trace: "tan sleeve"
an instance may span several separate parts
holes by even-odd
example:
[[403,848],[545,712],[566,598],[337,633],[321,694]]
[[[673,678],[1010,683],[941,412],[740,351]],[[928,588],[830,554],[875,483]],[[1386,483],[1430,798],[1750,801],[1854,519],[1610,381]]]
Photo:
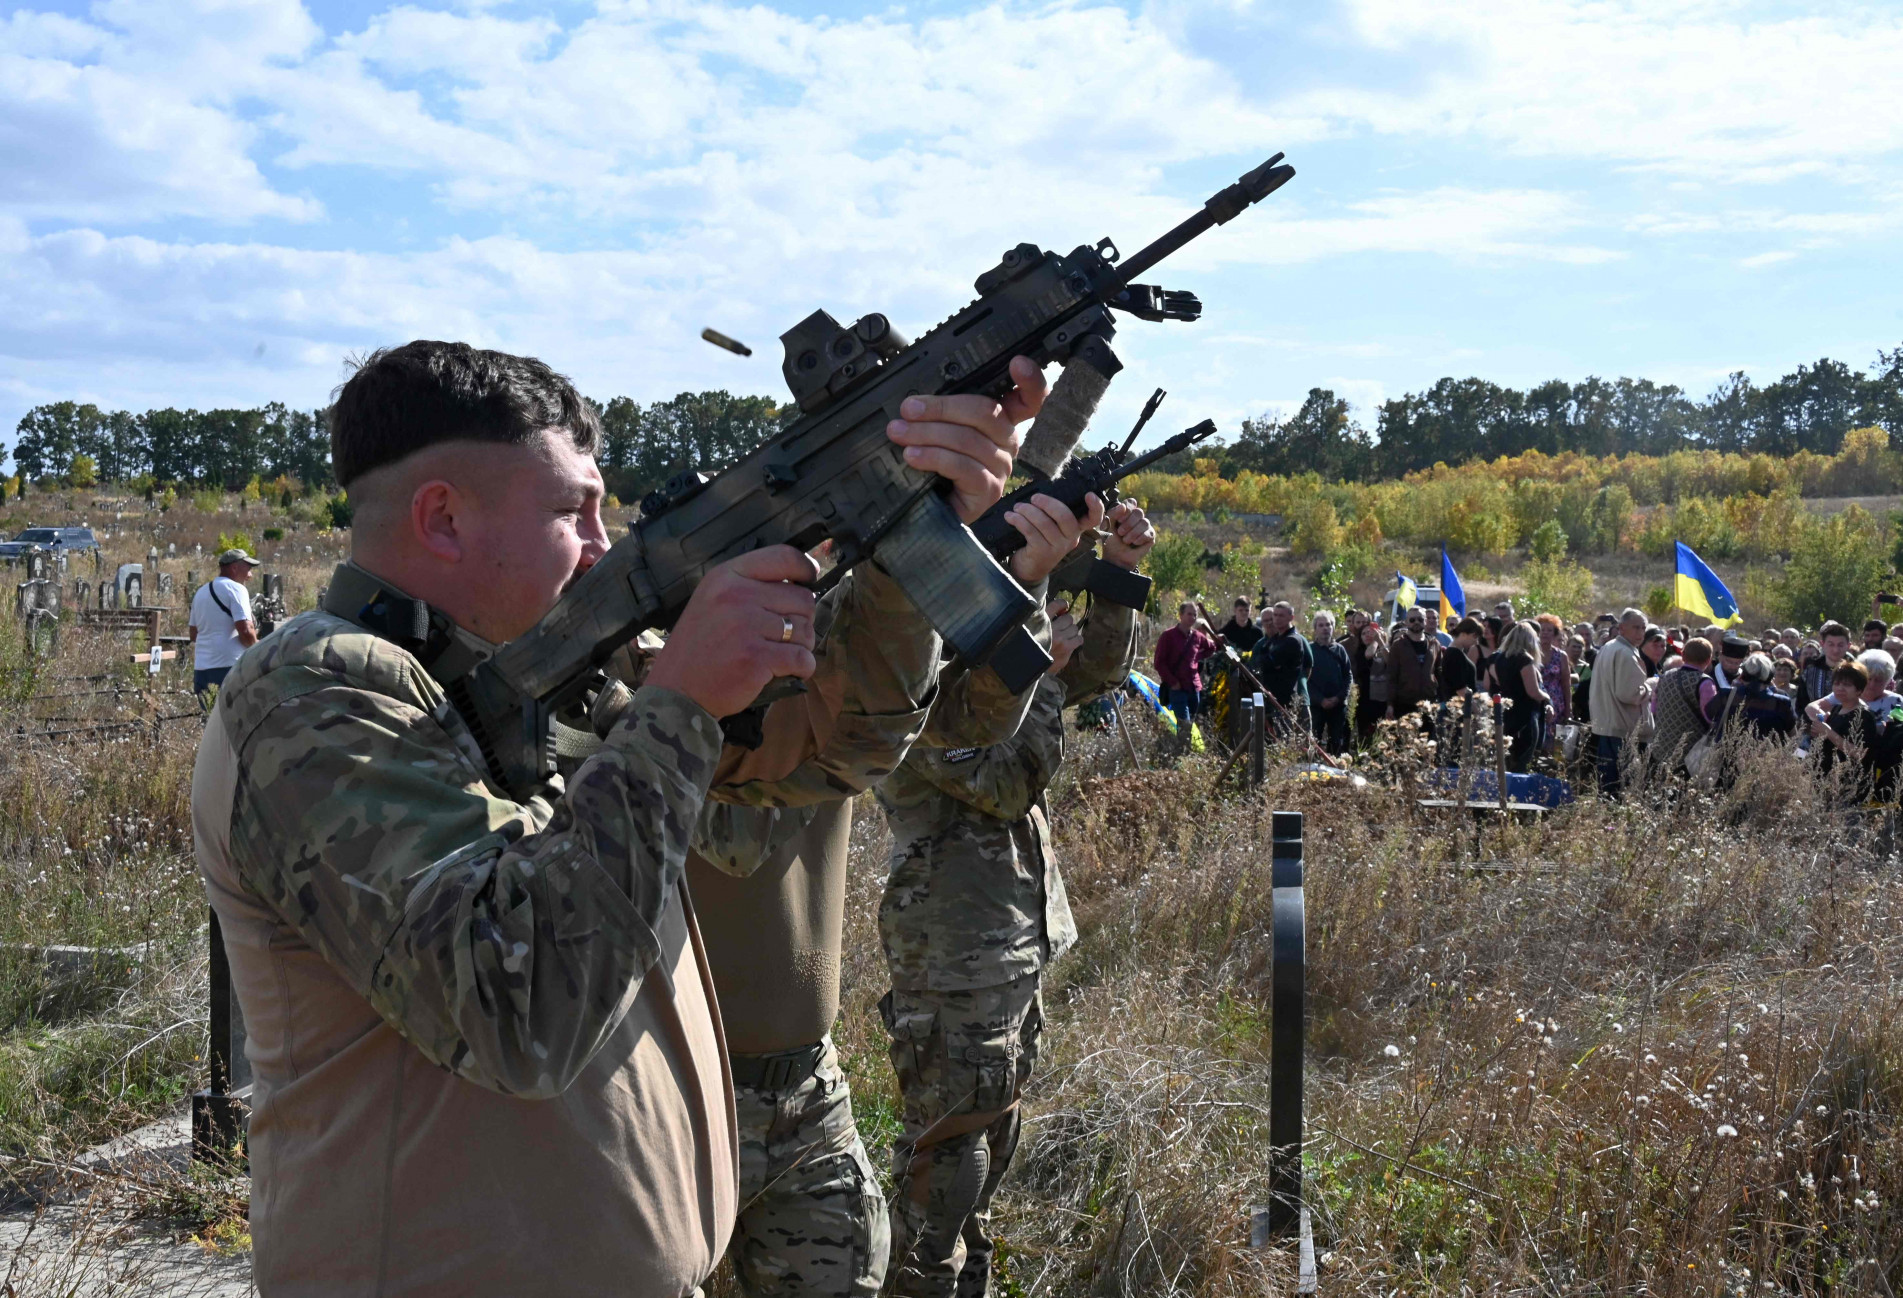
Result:
[[853,796],[891,773],[923,729],[937,686],[940,639],[889,576],[872,561],[855,568],[821,607],[823,635],[816,672],[804,693],[772,704],[763,721],[763,742],[753,751],[730,745],[722,752],[711,796],[719,801],[758,806],[799,806]]

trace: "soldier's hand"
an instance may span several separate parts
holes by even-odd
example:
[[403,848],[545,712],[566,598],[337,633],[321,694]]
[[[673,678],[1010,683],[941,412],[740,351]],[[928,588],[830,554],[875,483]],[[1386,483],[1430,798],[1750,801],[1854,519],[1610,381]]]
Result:
[[1042,371],[1025,357],[1016,357],[1009,366],[1016,387],[1001,402],[980,394],[907,397],[901,406],[901,417],[888,423],[888,437],[905,449],[905,461],[914,468],[941,475],[953,483],[952,502],[962,522],[971,523],[1002,498],[1020,442],[1014,426],[1036,415],[1048,392]]
[[755,550],[712,569],[699,584],[649,671],[645,684],[680,691],[716,717],[726,717],[747,708],[774,677],[808,678],[815,672],[814,596],[807,586],[819,577],[816,564],[796,549],[782,545]]
[[1010,557],[1011,571],[1018,580],[1027,585],[1042,580],[1071,552],[1086,529],[1095,528],[1103,519],[1103,502],[1093,492],[1086,496],[1087,513],[1081,520],[1062,502],[1051,496],[1041,493],[1005,512],[1004,520],[1025,537],[1026,545]]
[[1047,612],[1051,621],[1051,640],[1050,651],[1053,663],[1046,674],[1056,675],[1062,672],[1076,650],[1083,643],[1083,630],[1069,613],[1069,600],[1055,599],[1047,602]]
[[1130,501],[1121,501],[1106,517],[1102,553],[1105,560],[1134,572],[1149,553],[1156,539],[1156,531],[1140,506]]

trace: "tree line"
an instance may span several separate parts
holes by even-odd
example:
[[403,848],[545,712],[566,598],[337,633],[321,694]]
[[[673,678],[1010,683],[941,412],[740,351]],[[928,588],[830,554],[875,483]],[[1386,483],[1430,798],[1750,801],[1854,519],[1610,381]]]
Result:
[[1329,389],[1314,388],[1293,416],[1247,419],[1234,442],[1208,443],[1158,466],[1161,472],[1189,472],[1194,459],[1214,459],[1226,478],[1244,470],[1276,476],[1316,472],[1329,481],[1378,481],[1433,467],[1539,452],[1609,456],[1701,450],[1788,456],[1803,452],[1835,456],[1851,428],[1874,426],[1903,432],[1903,347],[1880,352],[1872,374],[1826,357],[1761,387],[1734,371],[1701,402],[1677,386],[1640,379],[1552,380],[1522,391],[1477,378],[1443,378],[1426,390],[1383,402],[1372,431],[1354,420],[1348,402]]
[[[1330,482],[1380,481],[1427,468],[1524,454],[1663,455],[1683,450],[1836,455],[1853,427],[1880,426],[1903,433],[1903,347],[1881,352],[1869,374],[1827,357],[1761,387],[1737,371],[1700,401],[1677,386],[1638,379],[1551,380],[1521,392],[1477,377],[1441,379],[1429,388],[1382,403],[1371,431],[1356,420],[1348,402],[1329,389],[1314,388],[1293,416],[1246,419],[1235,441],[1210,441],[1158,465],[1158,472],[1190,472],[1195,460],[1213,460],[1226,478],[1245,470],[1275,476],[1314,472]],[[36,407],[21,419],[12,453],[17,472],[32,481],[71,474],[75,456],[86,456],[99,480],[186,482],[237,489],[255,477],[288,476],[314,488],[332,486],[325,413],[272,403],[258,409],[103,411],[95,405],[60,402]],[[623,396],[595,402],[605,433],[599,458],[610,492],[631,501],[688,468],[716,473],[791,422],[798,409],[770,398],[707,390],[643,405]]]
[[239,489],[255,478],[289,477],[314,487],[331,483],[329,438],[323,411],[294,410],[276,402],[254,409],[177,410],[169,407],[136,414],[67,401],[37,406],[21,418],[12,452],[15,471],[30,482],[60,477],[115,482],[193,483]]
[[[334,487],[325,410],[295,410],[276,402],[254,409],[106,411],[95,405],[67,401],[36,406],[20,420],[12,453],[15,471],[31,482],[64,478],[74,485],[107,482],[187,483],[238,490],[253,479],[286,476],[314,489]],[[760,444],[781,425],[783,409],[769,398],[712,392],[682,393],[669,401],[641,405],[625,397],[594,402],[603,424],[603,442],[599,456],[609,491],[631,501],[686,468],[716,471]]]

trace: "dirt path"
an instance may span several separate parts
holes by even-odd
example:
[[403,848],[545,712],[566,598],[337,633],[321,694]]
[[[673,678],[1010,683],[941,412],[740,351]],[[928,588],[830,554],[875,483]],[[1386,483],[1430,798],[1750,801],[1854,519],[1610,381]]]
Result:
[[182,1111],[89,1153],[42,1204],[15,1202],[0,1207],[0,1293],[13,1298],[104,1298],[135,1294],[166,1298],[244,1298],[255,1293],[248,1255],[228,1256],[213,1252],[148,1214],[152,1198],[142,1187],[178,1183],[190,1156],[189,1112]]

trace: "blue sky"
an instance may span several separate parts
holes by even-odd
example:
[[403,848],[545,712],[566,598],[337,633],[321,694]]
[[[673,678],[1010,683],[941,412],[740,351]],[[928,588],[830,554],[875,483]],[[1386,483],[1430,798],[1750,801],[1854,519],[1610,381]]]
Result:
[[[1357,0],[1302,6],[1226,3],[1000,5],[840,3],[299,4],[296,0],[110,0],[13,8],[0,29],[0,442],[32,404],[71,397],[114,407],[323,404],[352,353],[425,335],[540,354],[594,395],[652,400],[707,386],[782,396],[777,335],[819,306],[844,319],[878,309],[914,333],[964,304],[973,277],[1020,240],[1065,248],[1110,234],[1127,252],[1162,232],[1222,184],[1278,149],[1299,169],[1290,186],[1154,273],[1206,302],[1198,325],[1125,325],[1118,346],[1128,366],[1099,427],[1126,424],[1154,385],[1172,391],[1158,434],[1210,415],[1231,434],[1246,415],[1291,409],[1313,385],[1335,387],[1371,422],[1377,402],[1453,373],[1513,384],[1631,373],[1704,392],[1734,368],[1764,381],[1826,354],[1863,368],[1902,340],[1903,8],[1602,0]],[[708,324],[755,346],[745,361],[697,340]]]

